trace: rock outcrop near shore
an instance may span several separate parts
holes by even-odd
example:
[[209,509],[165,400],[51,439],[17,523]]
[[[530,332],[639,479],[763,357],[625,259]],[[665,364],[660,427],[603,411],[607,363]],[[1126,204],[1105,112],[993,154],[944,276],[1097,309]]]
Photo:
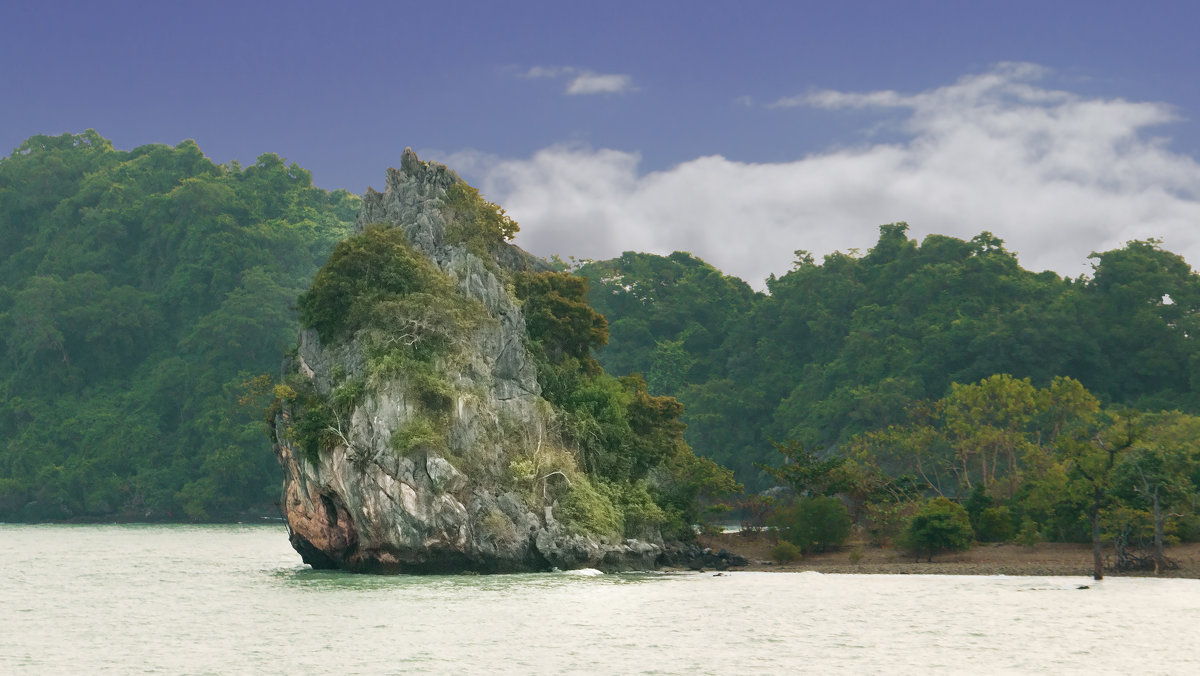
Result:
[[[388,169],[385,192],[368,191],[356,227],[360,233],[379,224],[402,231],[409,247],[449,280],[447,296],[397,304],[386,320],[398,330],[387,335],[362,329],[331,340],[312,327],[302,331],[288,381],[312,394],[285,396],[276,419],[275,450],[283,471],[283,509],[293,546],[312,567],[379,573],[499,572],[583,568],[610,570],[655,568],[665,548],[661,538],[626,539],[619,534],[588,531],[586,522],[563,523],[558,502],[578,486],[570,478],[581,464],[552,406],[542,397],[536,365],[528,349],[525,316],[513,294],[511,274],[545,269],[544,262],[499,239],[481,248],[462,235],[461,215],[448,206],[449,194],[462,179],[442,165],[424,162],[406,149],[399,169]],[[422,361],[395,347],[413,350],[434,337],[446,348]],[[438,314],[448,306],[468,309],[455,315]],[[322,425],[311,422],[323,410]]]

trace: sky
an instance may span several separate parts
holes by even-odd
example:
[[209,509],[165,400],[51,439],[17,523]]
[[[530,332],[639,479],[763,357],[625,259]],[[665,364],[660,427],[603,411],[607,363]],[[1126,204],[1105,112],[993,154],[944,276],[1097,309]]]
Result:
[[0,157],[30,136],[95,129],[121,149],[194,139],[213,161],[249,163],[268,151],[304,166],[323,189],[377,190],[405,147],[450,166],[521,223],[516,243],[538,255],[601,259],[627,251],[688,251],[760,288],[768,275],[789,271],[800,249],[816,255],[871,248],[881,224],[906,221],[914,238],[936,233],[968,238],[986,230],[1000,237],[1027,268],[1075,276],[1091,271],[1088,255],[1149,237],[1200,265],[1200,40],[1200,3],[1045,0],[774,2],[412,2],[71,2],[46,0],[0,4]]

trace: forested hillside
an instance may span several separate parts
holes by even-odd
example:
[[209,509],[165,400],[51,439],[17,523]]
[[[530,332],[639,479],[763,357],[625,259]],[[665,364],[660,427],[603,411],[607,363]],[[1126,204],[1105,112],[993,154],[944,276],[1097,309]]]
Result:
[[192,141],[120,151],[90,129],[82,134],[32,137],[0,162],[0,492],[0,519],[128,518],[135,519],[225,519],[278,499],[278,468],[268,449],[261,418],[263,374],[278,374],[281,356],[295,338],[295,301],[335,243],[349,231],[360,201],[349,193],[314,189],[308,172],[269,153],[250,166],[213,164]]
[[[637,460],[678,444],[679,398],[687,441],[698,454],[731,468],[752,493],[782,482],[803,500],[780,506],[774,519],[851,519],[884,542],[947,504],[922,502],[935,494],[962,503],[977,537],[1066,539],[1123,542],[1134,536],[1200,538],[1195,506],[1200,489],[1200,368],[1200,280],[1183,259],[1151,240],[1092,255],[1093,273],[1076,279],[1025,270],[997,237],[985,232],[967,241],[935,234],[915,242],[904,224],[890,224],[868,252],[834,253],[819,263],[802,250],[786,275],[769,278],[765,294],[688,254],[636,254],[585,263],[573,272],[588,279],[588,301],[607,318],[608,344],[595,354],[606,372],[642,378],[599,378],[586,348],[604,343],[604,324],[581,301],[579,277],[555,276],[551,286],[515,283],[536,353],[552,316],[579,334],[571,349],[547,352],[538,374],[544,396],[565,411],[561,420],[582,438],[587,462],[621,457],[620,472],[645,472]],[[193,142],[120,151],[90,130],[82,134],[30,138],[0,165],[0,520],[129,519],[224,520],[269,511],[279,492],[279,471],[268,449],[261,413],[275,395],[282,357],[295,343],[297,300],[337,242],[349,235],[361,201],[348,193],[316,190],[307,171],[267,153],[250,167],[213,164]],[[651,414],[671,418],[673,436],[653,440],[634,425],[645,401]],[[332,310],[349,312],[338,292],[325,299]],[[587,396],[565,393],[576,379]]]
[[857,434],[906,422],[912,404],[945,397],[952,383],[971,384],[998,373],[1029,379],[1035,387],[1047,387],[1057,375],[1075,379],[1105,404],[1121,404],[1138,409],[1195,412],[1200,404],[1200,364],[1195,337],[1200,331],[1200,280],[1181,257],[1162,249],[1155,241],[1134,241],[1120,249],[1092,255],[1093,274],[1074,280],[1025,270],[997,237],[985,232],[967,241],[934,234],[919,242],[909,238],[906,224],[882,225],[878,243],[866,253],[834,253],[818,264],[808,253],[798,250],[792,271],[768,281],[769,294],[760,294],[685,253],[663,257],[639,253],[584,265],[577,271],[590,279],[589,299],[611,322],[611,340],[597,357],[613,373],[644,372],[653,393],[677,396],[685,405],[688,442],[700,453],[732,468],[750,488],[761,489],[776,482],[755,465],[781,461],[771,441],[792,440],[833,453]]

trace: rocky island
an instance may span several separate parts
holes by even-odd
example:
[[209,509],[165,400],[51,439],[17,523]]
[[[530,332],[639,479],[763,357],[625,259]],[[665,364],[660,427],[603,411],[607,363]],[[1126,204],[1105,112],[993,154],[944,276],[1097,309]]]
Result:
[[506,572],[590,567],[606,570],[651,569],[663,563],[673,544],[690,536],[698,489],[731,479],[709,462],[696,458],[682,440],[681,407],[671,398],[649,396],[640,377],[615,378],[605,375],[588,351],[606,340],[606,322],[586,304],[584,281],[559,272],[508,242],[517,229],[515,222],[444,166],[425,162],[406,149],[399,169],[388,169],[385,191],[365,194],[354,236],[340,243],[299,303],[303,328],[274,407],[274,449],[283,470],[283,510],[293,546],[312,567],[377,573]]

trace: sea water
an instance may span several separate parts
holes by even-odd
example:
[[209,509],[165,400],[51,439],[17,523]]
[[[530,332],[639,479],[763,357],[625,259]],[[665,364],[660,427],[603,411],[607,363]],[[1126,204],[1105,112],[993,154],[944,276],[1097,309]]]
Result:
[[557,674],[998,673],[1200,673],[1200,580],[1061,577],[834,575],[811,573],[655,573],[607,575],[584,572],[483,576],[367,576],[310,570],[290,547],[282,524],[247,526],[128,526],[0,525],[0,673],[324,674],[331,673]]

